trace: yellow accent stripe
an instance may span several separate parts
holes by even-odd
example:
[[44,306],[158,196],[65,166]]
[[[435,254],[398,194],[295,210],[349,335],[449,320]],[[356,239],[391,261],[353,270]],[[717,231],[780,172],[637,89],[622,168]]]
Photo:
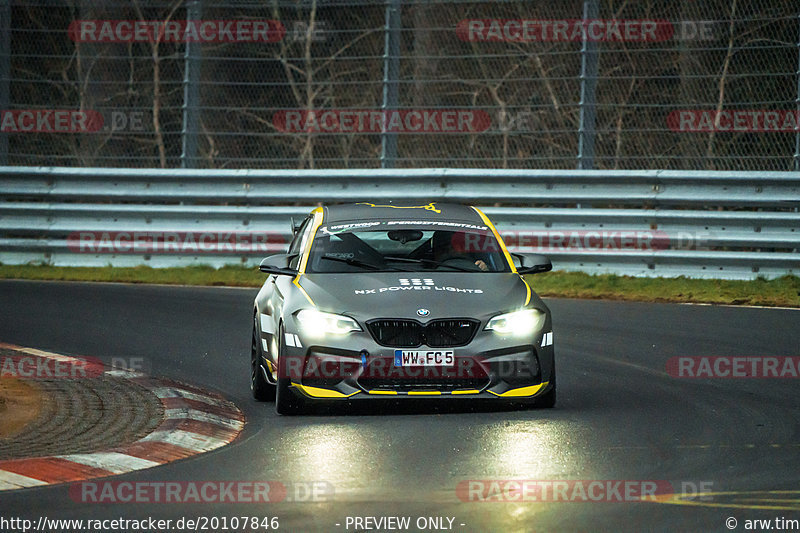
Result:
[[397,391],[381,390],[371,390],[367,392],[372,395],[397,395]]
[[483,221],[490,229],[496,238],[501,249],[513,273],[517,273],[517,271],[513,261],[502,239],[496,229],[492,223],[484,213],[476,207],[472,206],[472,209],[480,216]]
[[499,397],[529,397],[535,395],[538,391],[547,386],[550,382],[542,382],[541,384],[537,385],[518,388],[509,390],[503,393],[498,394],[490,390],[487,391]]
[[441,395],[441,391],[410,391],[406,394],[411,395]]
[[293,382],[292,385],[298,388],[309,396],[319,398],[347,398],[356,394],[361,391],[356,391],[350,394],[345,394],[338,391],[309,386],[296,383]]
[[531,299],[531,294],[532,292],[530,286],[524,277],[520,276],[526,288],[526,299],[524,305],[524,307],[528,305]]
[[316,307],[315,303],[299,282],[301,275],[304,274],[308,260],[312,243],[315,235],[323,220],[323,211],[321,207],[317,207],[312,212],[315,218],[308,242],[302,244],[302,254],[300,263],[298,267],[298,274],[293,280],[293,284],[298,287],[310,304]]
[[306,298],[311,304],[312,305],[316,307],[315,303],[310,296],[305,290],[299,283],[300,276],[299,274],[294,278],[293,282],[300,290]]
[[480,392],[479,390],[475,389],[471,390],[455,390],[451,392],[452,395],[471,394],[479,394]]
[[[512,258],[506,247],[504,242],[494,226],[485,214],[473,205],[472,207],[479,215],[484,222],[491,230],[498,241],[502,251],[511,268],[512,272],[517,273],[517,271]],[[523,305],[527,306],[531,299],[532,289],[524,278],[525,277],[520,276],[524,283],[526,288],[526,299]]]
[[304,243],[301,261],[298,270],[298,274],[304,274],[307,264],[312,244],[317,231],[323,222],[323,213],[322,208],[317,208],[312,211],[314,215],[314,222],[311,231],[309,235],[308,242]]

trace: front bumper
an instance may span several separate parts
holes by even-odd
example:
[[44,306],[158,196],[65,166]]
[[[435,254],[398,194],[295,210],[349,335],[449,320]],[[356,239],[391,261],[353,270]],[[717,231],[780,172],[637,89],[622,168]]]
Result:
[[395,367],[393,363],[395,348],[378,345],[367,331],[355,332],[342,336],[314,337],[287,323],[286,338],[282,355],[286,359],[281,367],[292,384],[290,390],[301,397],[318,400],[348,400],[421,398],[503,399],[524,401],[545,394],[549,389],[554,367],[554,354],[549,319],[544,329],[531,337],[521,338],[499,335],[494,332],[480,330],[467,346],[451,348],[429,348],[422,346],[417,350],[452,350],[455,354],[455,365],[451,367]]

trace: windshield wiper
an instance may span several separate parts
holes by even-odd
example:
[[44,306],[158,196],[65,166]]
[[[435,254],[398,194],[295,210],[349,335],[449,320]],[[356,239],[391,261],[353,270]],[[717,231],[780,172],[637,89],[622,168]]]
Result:
[[480,272],[480,270],[475,270],[442,262],[429,259],[415,258],[407,258],[392,256],[384,256],[384,260],[388,260],[402,262],[433,265],[439,267],[443,267],[464,272]]
[[400,271],[406,271],[406,270],[393,267],[376,265],[371,263],[352,258],[342,257],[327,255],[323,255],[320,259],[343,262],[349,265],[356,266],[377,271],[387,270]]

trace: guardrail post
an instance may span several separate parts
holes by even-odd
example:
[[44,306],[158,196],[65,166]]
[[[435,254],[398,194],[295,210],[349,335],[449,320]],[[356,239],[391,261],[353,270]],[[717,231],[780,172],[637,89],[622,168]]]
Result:
[[[199,121],[199,104],[200,96],[199,91],[201,58],[200,43],[187,40],[185,48],[184,65],[185,69],[183,84],[184,88],[181,168],[197,168],[198,135]],[[201,0],[188,0],[187,5],[186,17],[187,21],[200,20],[202,16],[202,9]]]
[[[594,169],[595,143],[596,104],[596,93],[598,70],[598,43],[588,38],[588,33],[584,31],[582,42],[581,57],[581,72],[580,76],[581,84],[580,113],[578,153],[578,169]],[[583,8],[583,16],[584,28],[586,28],[589,21],[599,18],[599,5],[598,0],[585,0]]]
[[[0,110],[4,110],[9,109],[10,101],[10,58],[11,54],[10,47],[10,16],[11,12],[10,5],[10,0],[0,0]],[[0,132],[0,165],[8,165],[8,133]]]
[[397,155],[397,132],[386,132],[387,119],[386,112],[398,109],[398,84],[399,74],[401,13],[400,0],[388,0],[386,7],[385,20],[385,42],[384,61],[383,100],[382,109],[384,113],[382,132],[381,168],[393,168]]

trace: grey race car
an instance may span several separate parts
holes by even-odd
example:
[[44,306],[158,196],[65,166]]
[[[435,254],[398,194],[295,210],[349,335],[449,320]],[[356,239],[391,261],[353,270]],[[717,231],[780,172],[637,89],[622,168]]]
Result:
[[556,400],[556,376],[550,311],[521,275],[550,271],[551,261],[540,255],[509,253],[489,219],[475,207],[434,202],[423,205],[357,203],[316,208],[296,228],[287,254],[272,255],[262,261],[260,269],[269,275],[254,301],[251,361],[251,388],[257,400],[275,400],[278,414],[298,414],[310,402],[378,400],[475,398],[552,407]]

